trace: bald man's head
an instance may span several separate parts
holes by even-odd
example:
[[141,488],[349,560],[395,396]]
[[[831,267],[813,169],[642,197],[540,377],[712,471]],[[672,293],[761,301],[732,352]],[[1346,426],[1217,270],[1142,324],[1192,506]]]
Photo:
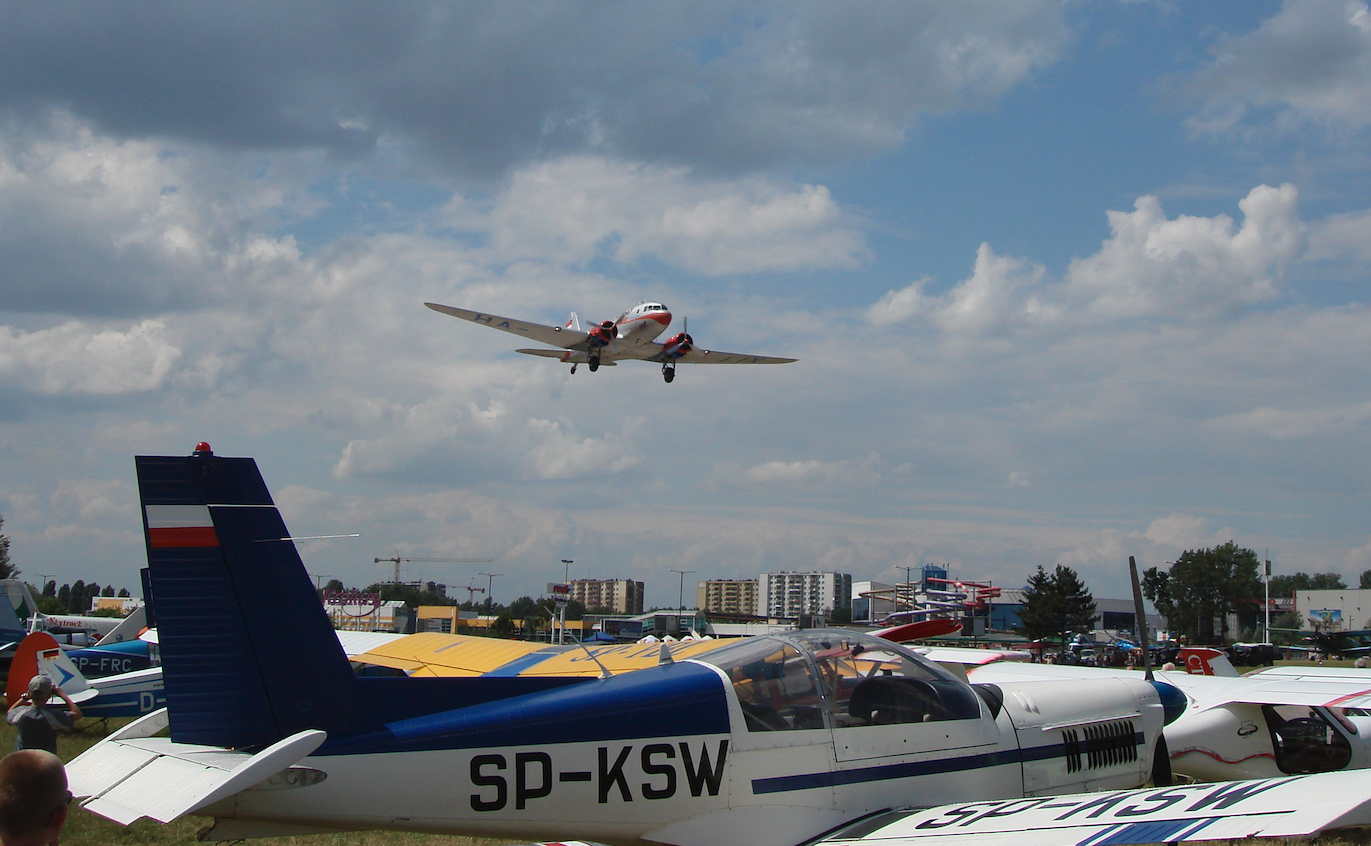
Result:
[[56,842],[67,815],[67,805],[70,799],[65,771],[60,758],[43,750],[23,750],[0,759],[0,839],[4,846],[37,846]]

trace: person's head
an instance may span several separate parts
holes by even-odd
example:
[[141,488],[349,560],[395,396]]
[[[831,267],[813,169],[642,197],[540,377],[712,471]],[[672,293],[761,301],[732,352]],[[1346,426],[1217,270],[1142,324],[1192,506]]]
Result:
[[28,693],[31,700],[35,705],[42,706],[49,700],[53,692],[54,687],[51,679],[44,675],[40,674],[33,677],[30,681],[28,687]]
[[56,844],[66,820],[71,797],[63,764],[57,756],[43,750],[22,750],[0,759],[0,842],[5,846],[40,846]]

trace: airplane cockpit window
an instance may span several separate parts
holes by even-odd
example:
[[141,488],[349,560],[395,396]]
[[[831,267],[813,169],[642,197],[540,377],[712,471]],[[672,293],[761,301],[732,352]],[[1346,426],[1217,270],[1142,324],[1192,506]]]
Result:
[[904,646],[867,635],[837,630],[808,630],[784,635],[750,638],[702,655],[700,659],[723,669],[732,681],[750,731],[810,729],[931,722],[980,718],[981,700],[966,683]]
[[808,657],[792,645],[771,637],[749,638],[701,657],[724,670],[732,681],[749,731],[825,729],[820,693]]
[[980,717],[980,700],[970,687],[946,671],[911,650],[872,636],[833,630],[815,630],[796,633],[794,638],[813,650],[833,725],[839,728],[856,726],[932,722],[947,720],[976,719]]
[[1346,737],[1311,707],[1283,705],[1279,706],[1265,705],[1262,709],[1271,732],[1277,766],[1283,772],[1293,774],[1318,773],[1344,769],[1351,760],[1351,747]]

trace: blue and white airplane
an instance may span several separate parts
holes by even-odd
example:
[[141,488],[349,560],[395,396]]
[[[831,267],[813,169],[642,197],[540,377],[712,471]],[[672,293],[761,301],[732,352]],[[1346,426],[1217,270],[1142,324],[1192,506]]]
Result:
[[[831,843],[1002,843],[1005,830],[1035,829],[1031,843],[1118,844],[1255,835],[1288,836],[1371,822],[1371,773],[1343,773],[1191,787],[1170,787],[1162,728],[1186,703],[1179,691],[1163,683],[1114,678],[968,684],[901,645],[844,630],[816,630],[741,640],[688,660],[673,661],[666,649],[658,666],[602,678],[493,675],[471,678],[357,677],[340,646],[253,460],[218,457],[202,442],[191,456],[136,458],[152,588],[156,600],[167,706],[110,736],[68,765],[71,788],[88,810],[125,824],[144,816],[165,822],[189,813],[214,818],[204,838],[218,840],[364,829],[390,829],[524,839],[577,837],[610,844],[795,846],[829,834]],[[1163,787],[1123,793],[1151,780]]]

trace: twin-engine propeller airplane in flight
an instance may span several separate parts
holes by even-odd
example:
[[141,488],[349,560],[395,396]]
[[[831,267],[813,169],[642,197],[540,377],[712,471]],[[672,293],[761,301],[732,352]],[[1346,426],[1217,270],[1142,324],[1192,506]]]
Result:
[[697,348],[686,328],[662,342],[654,340],[667,329],[673,319],[670,311],[661,303],[645,302],[634,307],[613,320],[606,320],[583,330],[577,315],[573,312],[564,326],[549,326],[432,303],[424,303],[428,308],[448,315],[522,336],[560,349],[517,349],[519,353],[556,359],[573,364],[570,372],[575,373],[578,365],[585,362],[593,373],[602,365],[612,366],[621,360],[639,360],[660,362],[664,380],[669,383],[674,380],[676,363],[725,364],[780,364],[793,362],[797,359],[738,354]]
[[167,705],[104,739],[68,765],[71,789],[88,810],[125,824],[145,816],[165,822],[190,813],[215,819],[201,839],[220,840],[364,829],[392,829],[515,839],[579,838],[609,844],[794,846],[827,836],[826,843],[949,846],[1012,842],[1038,846],[1110,846],[1163,841],[1306,835],[1331,828],[1371,824],[1371,772],[1335,773],[1211,785],[1171,786],[1162,729],[1186,704],[1176,687],[1135,677],[968,684],[903,645],[846,630],[810,630],[742,639],[678,661],[664,648],[657,666],[598,677],[527,677],[511,672],[464,679],[357,675],[336,638],[289,534],[252,459],[217,457],[202,443],[191,456],[136,458],[152,594],[156,600]]

